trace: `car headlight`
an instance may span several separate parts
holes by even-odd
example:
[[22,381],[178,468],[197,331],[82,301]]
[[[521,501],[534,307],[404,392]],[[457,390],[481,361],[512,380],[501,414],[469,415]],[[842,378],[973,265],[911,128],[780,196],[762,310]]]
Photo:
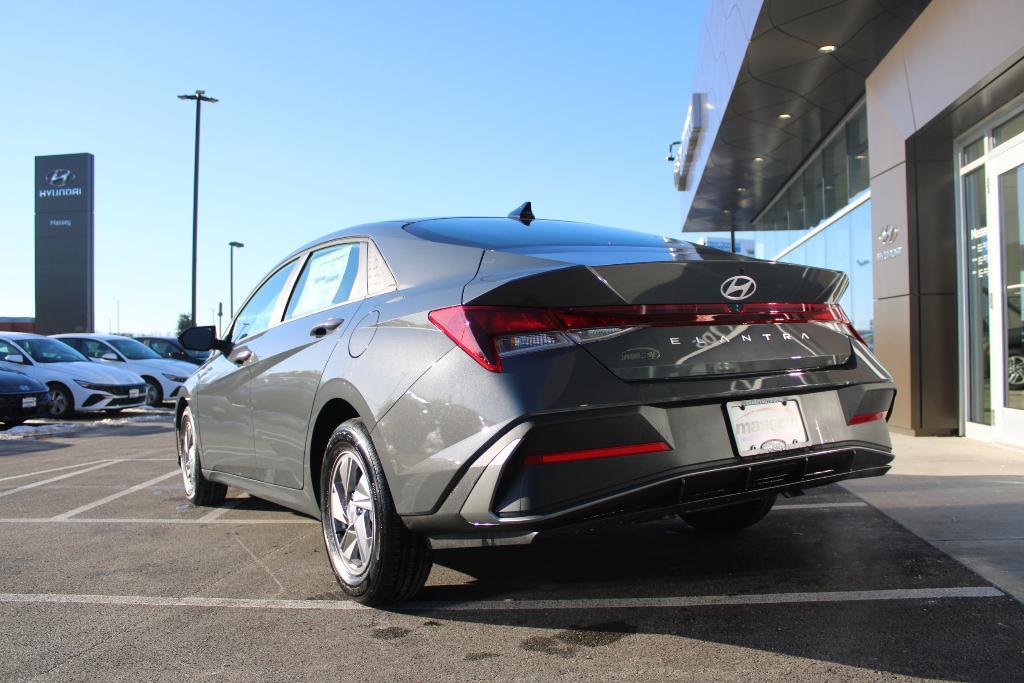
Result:
[[76,379],[75,382],[82,387],[89,390],[98,391],[104,391],[104,388],[100,385],[95,384],[88,382]]
[[162,373],[164,377],[173,382],[178,383],[184,383],[188,378],[184,376],[178,376],[166,373]]

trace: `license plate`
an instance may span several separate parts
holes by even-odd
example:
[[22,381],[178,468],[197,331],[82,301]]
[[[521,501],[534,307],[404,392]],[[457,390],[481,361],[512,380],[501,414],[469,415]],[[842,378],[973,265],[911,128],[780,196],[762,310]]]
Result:
[[22,399],[22,408],[33,408],[37,406],[37,397],[26,397]]
[[739,455],[743,456],[788,450],[806,445],[809,441],[802,417],[799,401],[795,398],[775,398],[726,403],[727,411]]
[[132,398],[136,398],[140,395],[140,391],[138,389],[132,388],[133,389],[129,389],[129,397]]

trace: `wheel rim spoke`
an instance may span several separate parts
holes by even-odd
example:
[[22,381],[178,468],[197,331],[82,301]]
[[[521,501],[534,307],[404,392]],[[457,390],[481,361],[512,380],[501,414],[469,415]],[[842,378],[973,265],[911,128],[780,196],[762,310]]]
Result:
[[340,497],[336,487],[332,487],[331,498],[331,510],[333,518],[338,522],[347,525],[348,521],[345,511],[345,506]]
[[370,539],[367,527],[367,515],[364,513],[358,517],[355,523],[355,531],[359,549],[360,558],[364,563],[369,559],[370,553]]

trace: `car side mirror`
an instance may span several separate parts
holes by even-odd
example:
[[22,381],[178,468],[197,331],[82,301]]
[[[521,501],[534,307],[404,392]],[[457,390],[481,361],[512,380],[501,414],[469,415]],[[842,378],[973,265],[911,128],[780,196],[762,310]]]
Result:
[[104,352],[99,358],[106,361],[119,361],[118,357],[115,353],[111,352]]
[[178,340],[184,348],[195,351],[204,351],[219,350],[225,355],[229,354],[234,346],[230,341],[225,340],[221,340],[216,337],[216,328],[213,326],[200,326],[187,329],[178,336]]
[[4,357],[4,361],[17,364],[26,364],[26,358],[21,354],[15,353],[17,354],[9,354]]

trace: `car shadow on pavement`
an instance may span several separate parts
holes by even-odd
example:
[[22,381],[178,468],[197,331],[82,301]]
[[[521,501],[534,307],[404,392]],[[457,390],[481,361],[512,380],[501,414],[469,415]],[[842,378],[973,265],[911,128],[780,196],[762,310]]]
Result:
[[[434,552],[435,572],[416,601],[469,603],[482,600],[561,600],[757,595],[786,593],[935,588],[988,585],[983,579],[875,510],[867,506],[803,511],[775,511],[756,527],[725,537],[700,536],[677,519],[551,535],[525,547]],[[1024,667],[1024,652],[1017,641],[1024,628],[1024,607],[1010,597],[987,598],[784,603],[678,607],[495,609],[444,611],[437,615],[451,621],[554,629],[555,633],[522,640],[520,649],[564,657],[585,656],[590,643],[610,643],[634,633],[670,634],[687,640],[678,644],[700,654],[699,640],[900,674],[942,679],[1013,680]]]
[[67,443],[56,442],[49,439],[12,439],[8,440],[0,441],[0,457],[29,454],[67,448],[73,444]]

